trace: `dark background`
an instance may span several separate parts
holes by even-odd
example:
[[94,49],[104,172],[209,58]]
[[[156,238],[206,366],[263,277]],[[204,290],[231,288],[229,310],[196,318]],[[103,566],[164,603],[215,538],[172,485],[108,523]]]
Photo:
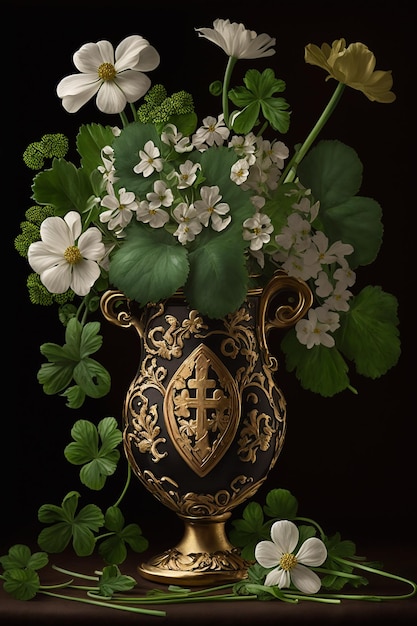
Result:
[[[50,132],[66,132],[72,140],[81,122],[119,123],[118,117],[100,116],[92,101],[74,115],[66,113],[54,91],[59,79],[74,72],[71,55],[84,43],[108,38],[115,46],[126,36],[137,33],[147,38],[161,54],[161,65],[149,75],[153,83],[163,82],[170,91],[185,89],[194,93],[199,118],[218,113],[218,102],[207,93],[208,83],[221,77],[227,57],[220,49],[195,34],[194,27],[210,27],[217,16],[244,23],[247,28],[276,37],[276,56],[260,61],[239,61],[233,83],[249,68],[274,67],[277,76],[287,82],[285,96],[293,109],[290,132],[281,139],[291,148],[305,137],[328,101],[336,83],[325,81],[325,71],[304,63],[304,46],[309,43],[322,44],[343,37],[349,42],[362,41],[375,53],[378,69],[392,69],[397,102],[387,105],[371,102],[362,94],[349,88],[320,137],[341,140],[356,149],[365,167],[361,194],[379,200],[384,212],[384,242],[376,263],[359,270],[355,292],[368,283],[378,285],[398,298],[402,352],[399,364],[380,379],[373,381],[351,375],[358,396],[347,391],[328,400],[303,390],[293,376],[286,373],[282,364],[277,380],[286,395],[288,430],[283,450],[270,477],[255,499],[262,503],[269,488],[286,487],[299,499],[299,513],[316,519],[329,534],[339,530],[344,538],[353,539],[362,554],[369,542],[415,550],[415,488],[416,476],[414,288],[415,271],[411,263],[415,229],[415,104],[410,92],[415,74],[410,11],[403,2],[322,3],[275,3],[258,1],[243,9],[240,2],[196,2],[166,3],[105,3],[38,4],[13,3],[11,20],[3,27],[12,31],[14,44],[3,55],[3,134],[3,219],[3,399],[1,438],[1,541],[4,553],[12,543],[33,540],[38,534],[37,508],[45,502],[58,504],[71,488],[83,493],[82,505],[91,500],[77,479],[78,469],[68,465],[63,456],[74,420],[82,418],[97,420],[110,414],[120,419],[123,395],[138,365],[134,332],[118,329],[103,321],[106,348],[101,355],[114,380],[111,396],[74,412],[66,408],[64,398],[45,396],[35,376],[43,360],[38,347],[48,340],[63,344],[63,331],[58,322],[56,309],[32,306],[25,288],[28,265],[12,247],[26,209],[32,204],[30,197],[31,174],[20,158],[27,144]],[[173,545],[180,537],[181,527],[174,514],[163,507],[135,481],[127,494],[124,507],[127,519],[139,523],[152,543],[162,528],[164,540]],[[124,481],[123,470],[109,482],[108,504],[115,502]],[[271,351],[279,356],[279,336],[273,334]]]

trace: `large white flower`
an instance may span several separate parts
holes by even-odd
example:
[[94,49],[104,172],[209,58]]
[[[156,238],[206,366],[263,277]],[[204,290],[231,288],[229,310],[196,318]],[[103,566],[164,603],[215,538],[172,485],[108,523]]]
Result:
[[260,541],[255,548],[255,558],[262,567],[275,568],[267,574],[264,585],[269,586],[277,585],[281,589],[290,587],[291,581],[302,593],[313,594],[318,592],[321,586],[321,581],[317,574],[305,566],[321,566],[327,558],[327,550],[323,542],[315,537],[308,538],[300,547],[295,555],[294,551],[299,541],[299,530],[293,522],[286,520],[281,520],[274,523],[271,528],[271,541]]
[[221,47],[228,56],[238,59],[253,59],[271,56],[276,52],[270,47],[275,45],[276,40],[265,33],[260,35],[253,31],[246,29],[242,23],[231,22],[227,19],[216,19],[213,23],[214,29],[208,28],[195,28],[200,37],[205,37],[210,41]]
[[73,61],[80,74],[73,74],[62,79],[57,86],[57,94],[62,100],[63,107],[70,113],[75,113],[89,100],[97,94],[96,105],[100,111],[110,114],[122,112],[128,102],[135,102],[149,90],[151,83],[150,79],[143,73],[154,69],[159,65],[160,59],[158,52],[147,40],[138,35],[133,35],[123,39],[114,52],[113,44],[106,40],[84,44],[73,56]]
[[102,241],[102,236],[100,230],[94,227],[89,228],[82,234],[81,216],[77,211],[71,211],[63,218],[57,216],[45,218],[40,227],[41,240],[30,244],[28,252],[28,261],[34,271],[39,274],[42,282],[49,291],[56,294],[65,292],[70,288],[79,296],[87,295],[100,274],[100,268],[98,262],[106,255],[106,249]]

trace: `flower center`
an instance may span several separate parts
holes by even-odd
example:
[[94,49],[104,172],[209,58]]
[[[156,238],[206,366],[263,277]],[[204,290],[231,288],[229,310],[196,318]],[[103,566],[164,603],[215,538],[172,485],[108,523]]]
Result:
[[101,64],[98,69],[98,74],[99,78],[106,81],[113,80],[117,73],[113,64],[109,63],[106,62]]
[[70,246],[66,249],[64,253],[64,257],[68,264],[71,265],[75,265],[81,261],[83,257],[82,256],[78,247],[74,245],[75,246]]
[[288,553],[284,553],[281,558],[279,563],[282,569],[286,571],[290,570],[291,569],[296,565],[297,565],[297,560],[294,554]]

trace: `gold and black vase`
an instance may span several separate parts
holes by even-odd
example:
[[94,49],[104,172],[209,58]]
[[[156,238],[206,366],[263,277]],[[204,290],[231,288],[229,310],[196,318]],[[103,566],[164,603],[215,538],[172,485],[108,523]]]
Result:
[[286,428],[286,403],[282,392],[274,380],[278,360],[269,353],[267,340],[270,329],[288,327],[304,316],[312,302],[311,292],[304,282],[278,272],[264,289],[248,291],[246,300],[238,310],[222,319],[209,319],[187,306],[180,292],[165,301],[141,308],[119,291],[108,291],[102,296],[101,309],[106,319],[124,328],[135,327],[140,339],[140,364],[126,394],[123,411],[124,447],[128,461],[139,480],[161,503],[176,513],[184,521],[184,535],[178,544],[139,566],[140,575],[153,581],[191,585],[202,585],[236,581],[245,577],[248,565],[227,539],[225,525],[232,509],[254,495],[275,465],[283,445]]

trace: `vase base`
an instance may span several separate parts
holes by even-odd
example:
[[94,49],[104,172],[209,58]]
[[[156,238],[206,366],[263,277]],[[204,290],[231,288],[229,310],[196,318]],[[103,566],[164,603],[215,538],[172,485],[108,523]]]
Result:
[[183,538],[175,547],[167,550],[139,566],[138,571],[146,579],[162,583],[174,583],[192,586],[203,586],[224,583],[232,583],[246,578],[248,569],[251,564],[240,556],[240,550],[232,545],[228,540],[225,533],[225,522],[230,518],[230,512],[224,514],[198,517],[179,515],[185,526]]
[[174,548],[166,551],[159,555],[152,558],[146,563],[141,564],[138,569],[141,576],[153,582],[191,586],[203,586],[237,582],[247,577],[247,571],[250,563],[242,559],[236,549],[214,553],[205,553],[183,554]]

